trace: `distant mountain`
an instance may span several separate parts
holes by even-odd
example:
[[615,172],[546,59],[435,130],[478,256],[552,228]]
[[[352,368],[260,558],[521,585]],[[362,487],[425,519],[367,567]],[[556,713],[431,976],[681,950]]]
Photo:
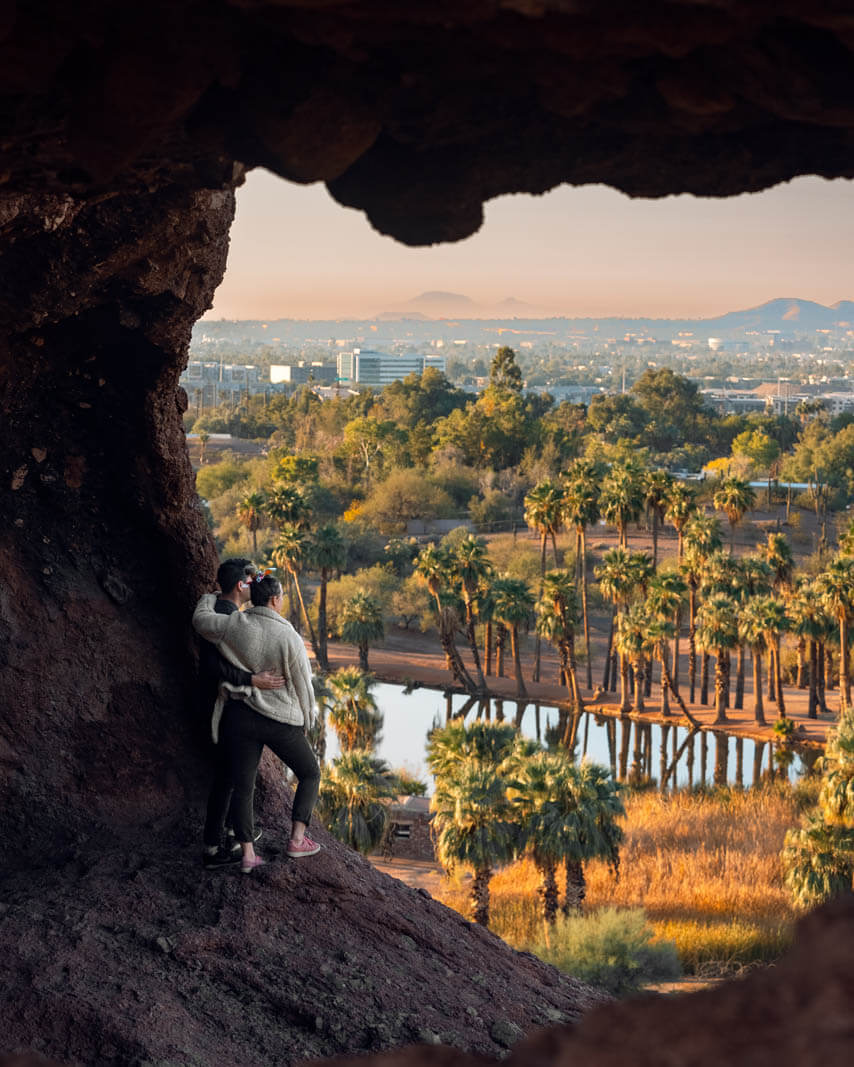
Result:
[[[755,308],[725,314],[713,319],[702,320],[705,326],[724,332],[755,330],[759,331],[776,330],[799,333],[832,328],[840,318],[839,311],[815,302],[793,298],[777,298]],[[847,305],[851,302],[839,302]]]

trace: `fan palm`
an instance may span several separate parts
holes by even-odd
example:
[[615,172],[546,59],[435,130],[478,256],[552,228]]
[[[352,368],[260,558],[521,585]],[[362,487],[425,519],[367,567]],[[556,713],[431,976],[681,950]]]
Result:
[[692,704],[695,700],[696,688],[696,628],[697,596],[708,557],[721,547],[720,524],[716,517],[697,511],[689,519],[683,528],[683,537],[684,545],[680,568],[688,583],[689,599],[689,699]]
[[486,691],[486,683],[482,668],[476,636],[475,626],[480,594],[486,581],[492,573],[492,567],[487,556],[486,542],[482,539],[469,535],[462,540],[448,556],[450,573],[459,584],[465,606],[466,632],[474,663],[480,690]]
[[526,583],[522,580],[505,576],[494,581],[492,589],[495,616],[506,625],[509,631],[517,686],[517,697],[522,698],[527,696],[522,673],[519,645],[519,627],[529,621],[534,605],[534,599]]
[[551,539],[556,568],[559,564],[556,545],[556,535],[564,524],[564,489],[559,483],[549,480],[544,480],[536,485],[524,498],[524,513],[526,524],[537,530],[541,538],[541,574],[545,573],[547,542]]
[[817,718],[818,710],[818,650],[827,629],[827,618],[822,599],[814,584],[808,581],[803,581],[798,586],[795,594],[790,602],[790,610],[793,631],[798,635],[799,641],[807,641],[809,645],[809,656],[808,683],[809,687],[808,710],[808,718]]
[[327,649],[328,635],[327,612],[327,588],[329,579],[333,573],[343,567],[346,556],[345,546],[338,529],[334,524],[327,524],[316,530],[311,536],[309,556],[312,567],[320,573],[320,585],[318,595],[318,659],[321,669],[328,671],[329,665]]
[[671,522],[677,532],[678,544],[678,559],[682,561],[685,529],[696,513],[695,495],[692,489],[684,483],[677,482],[671,488],[668,494],[665,509],[666,518]]
[[640,468],[631,463],[614,464],[602,483],[599,505],[602,515],[609,524],[617,528],[619,537],[619,547],[627,549],[627,528],[629,523],[638,518],[643,502],[643,493]]
[[338,840],[364,854],[373,851],[383,840],[389,817],[389,807],[385,801],[395,797],[394,783],[387,763],[366,750],[355,750],[344,753],[333,761],[322,777],[318,799],[318,813],[328,829]]
[[635,603],[619,616],[616,634],[616,644],[619,655],[631,664],[634,673],[635,709],[638,713],[644,712],[644,683],[645,655],[648,649],[646,634],[649,622],[642,604]]
[[281,527],[279,537],[272,551],[272,558],[276,566],[286,571],[291,577],[302,613],[309,631],[310,638],[315,657],[319,661],[319,648],[316,633],[306,608],[299,580],[300,575],[309,555],[310,545],[307,533],[291,523]]
[[504,774],[512,772],[519,762],[536,750],[535,744],[522,737],[518,730],[509,722],[490,722],[479,719],[467,725],[461,720],[456,720],[430,731],[427,738],[426,761],[431,772],[437,779],[451,774],[462,764],[473,762],[492,767]]
[[296,486],[288,485],[278,485],[267,493],[265,505],[265,510],[269,517],[280,527],[291,525],[303,528],[307,526],[311,508],[303,495]]
[[645,472],[643,483],[643,490],[644,502],[652,517],[653,559],[653,565],[657,567],[658,559],[658,536],[659,526],[664,520],[670,494],[674,485],[674,477],[662,468]]
[[737,609],[735,603],[723,593],[715,593],[701,607],[698,618],[697,640],[700,647],[714,653],[716,657],[715,682],[715,702],[716,712],[715,725],[727,723],[726,700],[729,684],[729,663],[728,652],[735,646],[738,637],[737,620]]
[[583,707],[577,676],[575,649],[575,628],[578,618],[578,600],[572,578],[567,571],[550,571],[544,576],[540,600],[537,606],[538,618],[538,632],[553,644],[558,652],[563,673],[574,709],[578,713]]
[[458,865],[471,868],[474,874],[471,893],[475,922],[485,926],[489,923],[490,883],[494,868],[512,859],[518,840],[518,830],[511,817],[504,778],[493,767],[474,761],[467,761],[459,765],[450,773],[438,779],[431,803],[437,859],[445,869],[451,871]]
[[754,707],[754,720],[759,725],[765,725],[763,693],[762,686],[762,655],[767,647],[767,621],[765,615],[765,598],[757,597],[745,603],[738,614],[739,638],[751,648],[753,669]]
[[255,491],[245,496],[238,502],[236,514],[239,522],[251,533],[253,546],[253,555],[257,557],[257,531],[262,527],[266,503],[266,495],[260,491]]
[[428,545],[420,553],[414,563],[414,571],[426,585],[434,600],[436,611],[437,629],[446,660],[446,666],[456,680],[470,693],[476,692],[477,688],[462,660],[455,643],[458,615],[455,609],[456,597],[448,592],[453,584],[452,566],[449,551],[435,545]]
[[576,533],[576,576],[580,581],[582,617],[584,633],[588,689],[592,689],[592,662],[591,655],[587,590],[586,529],[599,519],[599,469],[596,464],[578,460],[571,465],[566,475],[567,484],[564,496],[564,521],[574,526]]
[[382,640],[385,630],[382,608],[378,601],[363,591],[359,591],[345,603],[342,609],[339,625],[339,633],[342,641],[358,646],[359,653],[359,666],[362,671],[368,672],[368,653],[369,645]]
[[371,692],[373,681],[370,676],[355,667],[345,667],[329,675],[327,679],[328,696],[327,701],[329,721],[335,730],[342,750],[372,749],[378,741],[383,721],[383,717]]
[[[601,564],[595,571],[603,595],[611,601],[615,608],[617,625],[622,614],[627,608],[633,593],[648,583],[651,573],[651,559],[646,553],[633,553],[623,548],[615,548],[605,553]],[[624,655],[620,653],[621,698],[620,709],[623,714],[631,710],[628,692],[628,661]]]
[[[757,556],[745,556],[737,561],[738,566],[733,583],[733,595],[739,605],[745,605],[754,598],[769,593],[771,586],[771,568],[765,561]],[[739,631],[739,640],[737,646],[738,657],[734,709],[743,709],[745,662],[745,652],[746,644]]]
[[849,652],[849,633],[851,620],[854,615],[854,560],[846,558],[838,558],[831,561],[825,569],[816,578],[816,589],[823,600],[828,611],[836,620],[839,628],[840,650],[839,674],[840,682],[840,702],[842,712],[847,710],[851,707]]
[[739,524],[745,513],[755,506],[757,496],[747,480],[736,477],[731,477],[723,480],[714,493],[713,502],[716,509],[725,512],[731,528],[731,540],[730,551],[734,554],[734,544],[735,528]]

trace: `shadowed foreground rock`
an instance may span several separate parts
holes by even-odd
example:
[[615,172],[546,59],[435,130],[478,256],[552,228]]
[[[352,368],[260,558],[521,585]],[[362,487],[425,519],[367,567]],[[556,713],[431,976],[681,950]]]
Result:
[[[514,953],[501,940],[417,891],[376,871],[360,857],[319,831],[325,850],[302,862],[280,857],[249,877],[237,870],[203,873],[195,841],[196,827],[186,827],[182,851],[173,856],[148,837],[125,849],[84,847],[58,867],[51,864],[7,879],[0,895],[0,999],[3,1021],[0,1050],[34,1050],[66,1063],[131,1067],[166,1063],[229,1067],[241,1064],[284,1064],[358,1050],[373,1051],[420,1042],[450,1044],[469,1052],[499,1055],[533,1027],[573,1018],[603,997],[530,956]],[[286,803],[283,789],[266,789],[264,824],[273,828]]]
[[[709,990],[677,996],[644,996],[617,1004],[607,1004],[591,1011],[576,1026],[548,1028],[515,1045],[505,1064],[509,1067],[658,1067],[664,1065],[700,1067],[850,1067],[854,1053],[854,955],[854,894],[808,916],[799,926],[796,946],[777,966],[752,972],[742,979],[729,981]],[[452,1049],[437,1057],[435,1049],[423,1057],[416,1050],[336,1063],[340,1067],[468,1067],[468,1062]]]

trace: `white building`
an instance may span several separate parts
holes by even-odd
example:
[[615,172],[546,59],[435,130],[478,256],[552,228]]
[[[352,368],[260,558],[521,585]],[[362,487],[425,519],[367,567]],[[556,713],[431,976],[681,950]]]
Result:
[[340,381],[376,388],[380,388],[395,381],[400,380],[411,374],[421,375],[428,368],[435,368],[444,374],[446,366],[445,357],[415,354],[399,355],[355,348],[350,352],[344,352],[338,355],[338,377]]

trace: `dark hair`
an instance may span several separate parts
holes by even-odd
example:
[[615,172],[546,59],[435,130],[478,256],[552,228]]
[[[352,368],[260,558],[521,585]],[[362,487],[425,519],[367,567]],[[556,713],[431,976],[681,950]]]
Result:
[[250,591],[251,601],[253,606],[266,606],[273,597],[278,596],[282,594],[282,586],[278,579],[271,575],[267,575],[260,579],[253,579],[250,585]]
[[243,558],[229,558],[221,563],[217,572],[217,582],[223,594],[231,594],[239,582],[247,576],[254,573],[255,568],[251,560]]

